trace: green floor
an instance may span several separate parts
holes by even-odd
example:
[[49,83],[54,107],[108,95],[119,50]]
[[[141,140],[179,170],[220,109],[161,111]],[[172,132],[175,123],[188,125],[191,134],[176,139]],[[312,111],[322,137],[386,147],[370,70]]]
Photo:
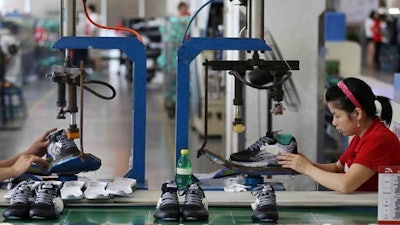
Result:
[[[14,224],[21,223],[27,223],[32,224],[36,223],[67,224],[162,224],[178,224],[178,222],[153,221],[154,207],[94,207],[90,208],[86,207],[69,207],[64,209],[63,213],[58,220],[28,220],[24,221],[18,220],[3,220],[4,223]],[[373,207],[352,208],[348,207],[329,207],[319,208],[297,207],[279,207],[279,218],[278,223],[283,224],[320,224],[324,223],[335,224],[366,224],[377,223],[377,210]],[[208,221],[195,222],[191,222],[187,224],[258,224],[251,221],[250,217],[252,212],[251,208],[242,208],[210,207],[209,212],[210,216]],[[1,207],[1,214],[5,209],[5,207]]]

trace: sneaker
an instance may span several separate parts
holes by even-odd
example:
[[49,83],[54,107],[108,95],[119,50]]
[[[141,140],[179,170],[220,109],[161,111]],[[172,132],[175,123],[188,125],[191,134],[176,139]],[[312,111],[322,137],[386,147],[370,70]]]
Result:
[[278,212],[276,202],[276,197],[275,192],[272,186],[270,185],[263,185],[265,186],[258,187],[253,190],[252,193],[253,196],[257,195],[257,198],[255,202],[251,204],[253,210],[252,218],[254,221],[271,222],[276,222],[278,219]]
[[209,216],[208,211],[208,203],[205,197],[204,190],[203,192],[202,188],[196,183],[189,185],[184,192],[185,196],[184,205],[183,205],[181,214],[184,221],[188,221],[207,220]]
[[16,186],[10,200],[10,206],[3,212],[3,216],[7,219],[28,219],[29,217],[29,211],[31,207],[31,202],[33,201],[34,197],[34,193],[31,189],[27,181],[22,181],[21,183]]
[[42,182],[38,187],[36,191],[36,195],[35,200],[30,209],[29,212],[30,217],[36,219],[53,219],[58,218],[62,211],[64,207],[63,201],[61,197],[60,186],[51,182]]
[[76,145],[74,140],[68,139],[66,130],[59,130],[52,133],[49,137],[50,143],[47,149],[47,157],[51,162],[51,163],[48,169],[48,173],[67,174],[75,174],[79,173],[83,171],[94,171],[101,167],[101,160],[98,158],[90,154],[82,154]]
[[230,155],[230,160],[233,164],[250,167],[259,167],[274,166],[278,166],[278,162],[277,157],[280,153],[284,152],[297,153],[297,143],[295,139],[292,135],[288,134],[280,134],[277,132],[268,132],[268,133],[246,149]]
[[155,213],[152,216],[156,219],[171,221],[178,221],[180,217],[180,209],[178,197],[177,193],[178,189],[178,188],[175,182],[168,182],[163,184],[161,189],[162,193],[161,196],[158,201]]

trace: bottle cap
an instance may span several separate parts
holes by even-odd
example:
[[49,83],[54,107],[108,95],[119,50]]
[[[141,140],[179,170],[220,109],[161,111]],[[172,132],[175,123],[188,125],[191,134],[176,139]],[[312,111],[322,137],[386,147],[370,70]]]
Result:
[[189,150],[187,149],[181,149],[181,154],[189,155],[187,154],[189,154]]

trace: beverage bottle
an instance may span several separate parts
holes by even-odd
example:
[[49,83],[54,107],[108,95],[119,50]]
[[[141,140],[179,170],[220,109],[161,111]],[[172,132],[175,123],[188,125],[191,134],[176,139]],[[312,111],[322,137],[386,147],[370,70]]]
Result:
[[188,185],[192,184],[192,167],[190,159],[188,155],[190,150],[186,149],[182,149],[181,151],[181,155],[177,163],[176,172],[176,183],[179,189],[186,187]]

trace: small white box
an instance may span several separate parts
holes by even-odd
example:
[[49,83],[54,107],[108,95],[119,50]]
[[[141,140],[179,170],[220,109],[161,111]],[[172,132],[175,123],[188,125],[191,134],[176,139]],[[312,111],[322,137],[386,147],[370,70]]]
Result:
[[400,201],[400,188],[398,188],[400,185],[400,166],[384,166],[379,168],[378,198],[378,224],[400,224],[400,205],[396,203]]

